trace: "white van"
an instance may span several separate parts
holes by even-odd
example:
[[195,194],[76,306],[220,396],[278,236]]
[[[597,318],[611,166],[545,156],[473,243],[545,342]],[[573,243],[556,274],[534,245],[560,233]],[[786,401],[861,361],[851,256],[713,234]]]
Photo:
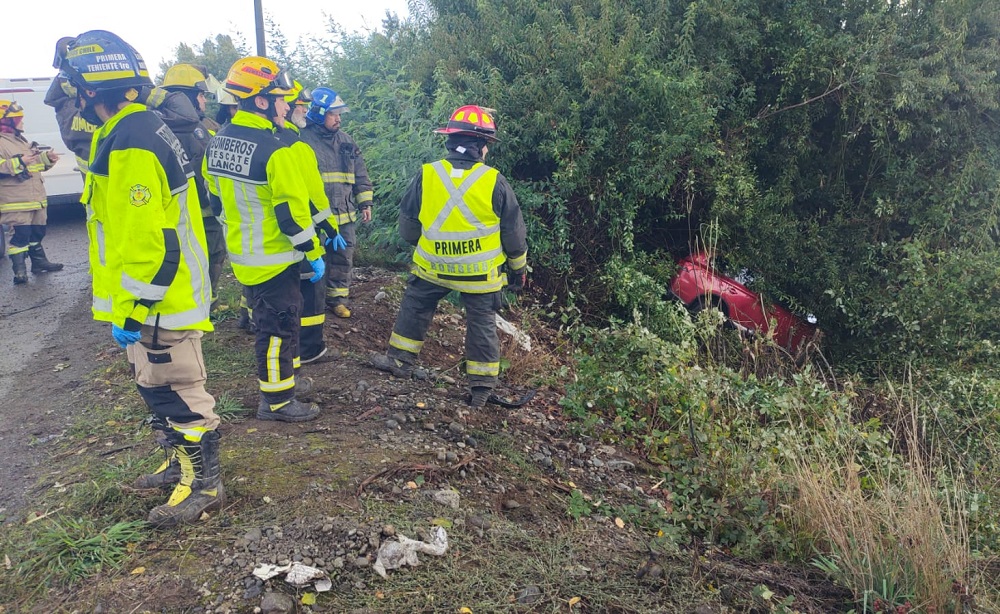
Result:
[[42,175],[50,206],[79,203],[83,187],[83,179],[76,162],[74,154],[63,144],[53,108],[45,105],[43,101],[54,77],[43,77],[39,78],[22,78],[0,79],[0,98],[16,101],[25,110],[24,127],[24,136],[27,140],[52,147],[61,157],[55,166]]

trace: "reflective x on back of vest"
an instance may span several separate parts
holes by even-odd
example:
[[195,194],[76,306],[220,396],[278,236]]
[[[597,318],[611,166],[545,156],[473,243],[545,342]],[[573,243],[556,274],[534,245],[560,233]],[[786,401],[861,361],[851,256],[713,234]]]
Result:
[[454,168],[447,160],[423,165],[421,210],[419,216],[422,226],[422,233],[413,256],[414,274],[429,281],[463,292],[485,293],[499,291],[506,281],[498,269],[506,260],[501,244],[499,218],[493,210],[492,197],[498,175],[496,170],[479,162],[468,170]]

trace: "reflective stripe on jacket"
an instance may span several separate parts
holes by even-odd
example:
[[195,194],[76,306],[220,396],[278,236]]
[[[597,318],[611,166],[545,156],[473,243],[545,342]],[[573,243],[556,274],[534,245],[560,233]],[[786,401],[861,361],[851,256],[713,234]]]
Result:
[[322,126],[310,123],[301,133],[301,139],[314,150],[330,207],[338,225],[357,221],[357,210],[372,206],[373,196],[373,188],[362,153],[351,137],[342,130],[331,132]]
[[41,172],[48,170],[54,166],[43,153],[38,163],[29,165],[23,162],[23,158],[29,157],[33,153],[30,145],[23,136],[0,132],[0,212],[28,211],[40,209],[46,206],[47,200]]
[[311,260],[321,257],[323,253],[313,225],[309,207],[309,193],[298,167],[302,158],[275,136],[273,123],[264,117],[241,110],[210,141],[203,168],[210,192],[221,199],[222,207],[222,220],[226,227],[227,248],[236,278],[244,285],[256,285],[271,279],[289,266],[302,260],[303,254]]
[[213,330],[208,315],[211,300],[206,242],[192,168],[177,138],[157,115],[139,104],[130,104],[119,111],[94,133],[83,200],[87,208],[90,261],[94,282],[94,317],[123,327],[127,318],[171,330]]
[[437,284],[463,292],[482,293],[499,291],[506,283],[506,276],[498,269],[506,260],[500,237],[500,219],[493,208],[492,197],[499,172],[479,162],[467,170],[456,168],[445,159],[422,167],[422,192],[419,219],[423,228],[413,255],[414,275]]

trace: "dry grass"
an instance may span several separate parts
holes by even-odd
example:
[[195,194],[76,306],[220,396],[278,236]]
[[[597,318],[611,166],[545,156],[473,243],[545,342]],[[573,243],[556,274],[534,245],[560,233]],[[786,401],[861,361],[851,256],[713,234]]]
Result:
[[821,553],[815,563],[837,582],[852,591],[863,611],[910,611],[942,614],[975,611],[993,611],[980,567],[972,559],[966,520],[966,501],[962,476],[950,474],[946,467],[931,467],[916,453],[910,454],[907,466],[872,474],[866,473],[855,461],[857,457],[852,449],[839,458],[821,457],[801,461],[793,477],[799,492],[796,515],[803,527],[815,540],[815,548]]

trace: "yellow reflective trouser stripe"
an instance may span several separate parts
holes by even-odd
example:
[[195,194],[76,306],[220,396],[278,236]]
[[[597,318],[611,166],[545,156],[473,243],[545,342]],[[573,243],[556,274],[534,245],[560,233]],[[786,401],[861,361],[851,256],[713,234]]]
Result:
[[14,255],[28,251],[28,246],[18,247],[9,244],[7,252],[10,255]]
[[395,332],[393,332],[390,338],[389,344],[392,347],[416,354],[420,353],[422,346],[424,342],[407,338],[402,336]]
[[356,202],[359,204],[371,202],[373,199],[373,191],[365,191],[359,192],[356,196]]
[[208,429],[204,427],[187,427],[183,428],[173,425],[172,426],[173,430],[182,433],[185,439],[192,442],[199,442]]
[[294,375],[284,380],[272,382],[259,381],[260,390],[263,392],[279,392],[288,390],[294,388],[295,384],[295,378]]
[[297,356],[293,358],[293,369],[297,369],[301,367],[301,361],[300,356]]
[[323,324],[325,321],[325,313],[317,315],[302,317],[301,320],[301,326],[304,327],[315,326]]
[[344,298],[349,297],[349,288],[334,287],[327,289],[327,296],[335,298]]
[[471,375],[486,376],[498,376],[500,364],[499,362],[479,362],[469,360],[471,361],[467,361],[467,374]]
[[240,308],[248,309],[248,304],[245,296],[241,296],[239,304]]
[[280,381],[280,362],[279,357],[282,340],[281,338],[271,336],[266,356],[268,383],[275,383]]
[[355,184],[355,173],[331,172],[325,172],[320,174],[322,179],[325,183],[340,183]]

